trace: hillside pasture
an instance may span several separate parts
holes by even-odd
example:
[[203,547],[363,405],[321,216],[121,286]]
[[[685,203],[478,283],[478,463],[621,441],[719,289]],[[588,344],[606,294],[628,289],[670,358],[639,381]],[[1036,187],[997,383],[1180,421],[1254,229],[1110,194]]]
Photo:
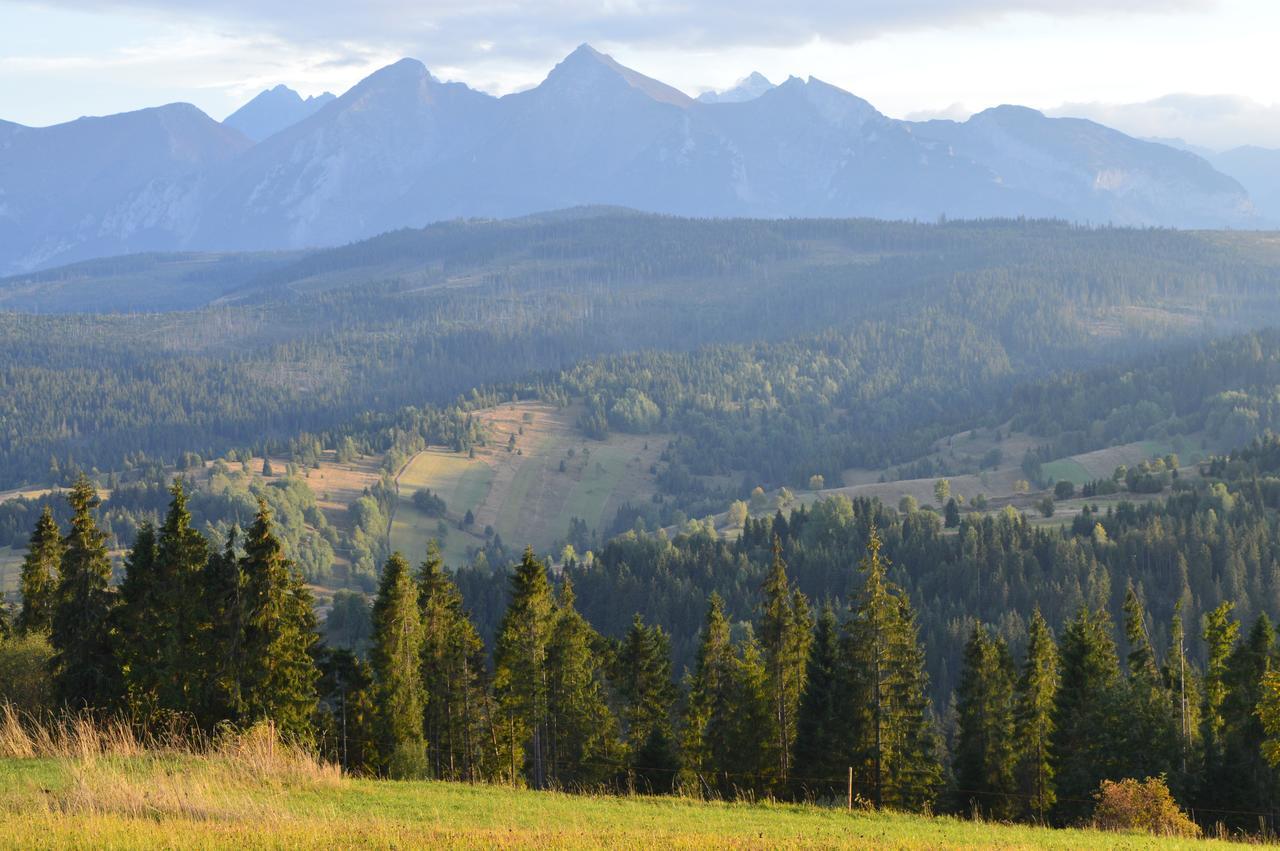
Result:
[[[511,547],[530,545],[542,553],[566,535],[572,518],[582,519],[595,533],[605,533],[621,505],[651,498],[656,488],[651,470],[666,444],[668,436],[611,434],[604,442],[584,437],[575,424],[582,411],[577,405],[564,408],[533,401],[507,404],[475,413],[486,434],[485,444],[475,448],[474,457],[433,446],[412,458],[398,476],[399,500],[392,526],[392,546],[414,557],[425,551],[428,540],[437,536],[441,518],[447,525],[444,546],[446,560],[453,565],[465,559],[468,548],[483,546],[489,528]],[[412,502],[414,492],[427,488],[447,502],[445,518],[426,517]],[[463,520],[469,510],[475,522],[464,527]]]

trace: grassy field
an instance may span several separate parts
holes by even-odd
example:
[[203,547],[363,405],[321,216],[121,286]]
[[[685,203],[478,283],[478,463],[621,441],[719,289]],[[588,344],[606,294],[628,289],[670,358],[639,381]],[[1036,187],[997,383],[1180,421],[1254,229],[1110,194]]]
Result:
[[0,848],[322,848],[345,847],[406,848],[879,848],[1117,849],[1205,847],[1206,843],[1080,830],[1053,830],[907,815],[867,813],[798,805],[709,803],[675,798],[583,796],[434,782],[399,782],[349,779],[296,763],[278,767],[279,757],[242,764],[217,754],[207,757],[141,754],[128,757],[0,759]]
[[[574,516],[583,520],[595,531],[604,532],[623,503],[650,499],[656,487],[650,469],[666,446],[667,436],[611,435],[605,442],[585,438],[574,424],[581,412],[577,407],[559,408],[541,402],[520,402],[477,412],[487,435],[487,446],[477,447],[474,458],[434,446],[412,458],[397,478],[400,498],[392,525],[392,546],[414,559],[424,553],[429,539],[437,537],[440,518],[427,517],[413,505],[412,496],[417,489],[428,488],[446,501],[444,553],[447,563],[460,564],[469,547],[483,546],[486,527],[491,527],[510,546],[531,545],[544,553],[556,540],[564,537]],[[465,529],[461,522],[469,510],[475,522]]]

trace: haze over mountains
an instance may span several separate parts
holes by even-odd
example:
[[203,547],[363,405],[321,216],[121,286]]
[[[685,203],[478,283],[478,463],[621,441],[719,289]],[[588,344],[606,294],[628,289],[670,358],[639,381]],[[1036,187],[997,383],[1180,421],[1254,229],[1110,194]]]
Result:
[[179,104],[37,129],[0,122],[0,272],[19,272],[97,256],[141,251],[278,249],[340,244],[397,228],[459,217],[506,217],[577,205],[609,204],[667,213],[702,216],[859,216],[913,219],[1002,216],[1057,217],[1081,222],[1188,227],[1254,227],[1265,224],[1244,186],[1192,152],[1133,138],[1089,121],[1048,117],[1024,107],[997,107],[964,121],[906,122],[885,117],[863,99],[813,78],[792,78],[776,86],[755,74],[727,93],[695,100],[584,45],[557,65],[540,86],[499,98],[435,78],[417,60],[402,60],[373,74],[339,97],[307,99],[281,86],[263,93],[220,125],[191,106]]
[[273,88],[262,92],[225,119],[222,123],[238,130],[253,141],[258,142],[302,120],[336,98],[332,93],[327,92],[304,99],[295,91],[283,85],[278,85]]

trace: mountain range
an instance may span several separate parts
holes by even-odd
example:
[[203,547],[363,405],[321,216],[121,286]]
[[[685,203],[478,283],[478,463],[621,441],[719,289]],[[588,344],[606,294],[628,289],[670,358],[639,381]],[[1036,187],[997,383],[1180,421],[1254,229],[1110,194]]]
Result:
[[263,93],[220,124],[190,105],[176,104],[40,129],[0,122],[0,273],[20,272],[93,257],[142,251],[279,249],[342,244],[394,229],[462,217],[508,217],[573,206],[599,204],[690,216],[857,216],[922,220],[1006,216],[1053,217],[1079,222],[1182,227],[1257,227],[1264,223],[1244,186],[1193,152],[1133,138],[1090,121],[1047,117],[1031,109],[1003,105],[961,121],[896,121],[850,93],[813,78],[791,78],[776,86],[755,74],[727,93],[695,99],[584,44],[559,63],[538,87],[499,98],[436,77],[410,58],[377,71],[340,96],[305,99],[282,86]]

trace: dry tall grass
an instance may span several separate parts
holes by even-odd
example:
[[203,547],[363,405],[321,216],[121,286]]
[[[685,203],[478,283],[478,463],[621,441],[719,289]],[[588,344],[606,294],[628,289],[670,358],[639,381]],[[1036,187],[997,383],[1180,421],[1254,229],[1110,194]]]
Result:
[[261,724],[242,731],[229,729],[211,738],[180,732],[139,735],[127,721],[71,712],[39,719],[22,716],[9,705],[0,706],[0,758],[47,759],[64,762],[69,782],[45,796],[44,805],[51,813],[158,818],[171,815],[195,819],[264,819],[272,822],[284,817],[280,799],[290,789],[337,785],[343,780],[340,767],[320,760],[306,750],[281,740],[272,725]]

